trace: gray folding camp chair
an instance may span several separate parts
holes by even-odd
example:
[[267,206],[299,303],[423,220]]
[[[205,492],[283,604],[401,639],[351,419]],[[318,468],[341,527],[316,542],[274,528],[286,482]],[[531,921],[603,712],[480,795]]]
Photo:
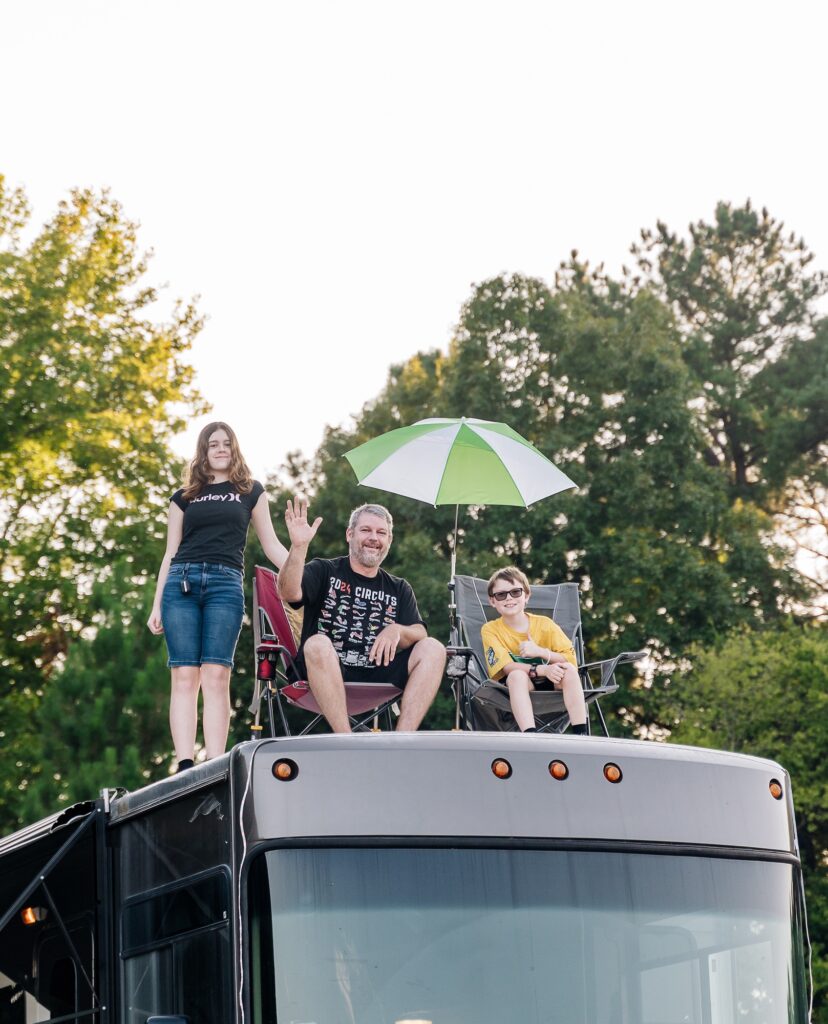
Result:
[[[480,630],[486,621],[497,618],[497,612],[488,602],[487,581],[469,576],[456,576],[454,595],[456,599],[458,643],[450,646],[448,674],[452,678],[458,703],[458,715],[466,729],[488,731],[517,731],[517,726],[512,715],[507,685],[488,678]],[[527,609],[533,613],[547,615],[557,623],[573,644],[589,715],[594,708],[604,734],[608,735],[605,719],[597,702],[600,697],[618,689],[614,671],[618,665],[637,661],[646,656],[646,651],[624,652],[610,659],[585,664],[578,586],[571,584],[533,586]],[[569,723],[561,691],[540,691],[530,694],[538,731],[563,732]]]

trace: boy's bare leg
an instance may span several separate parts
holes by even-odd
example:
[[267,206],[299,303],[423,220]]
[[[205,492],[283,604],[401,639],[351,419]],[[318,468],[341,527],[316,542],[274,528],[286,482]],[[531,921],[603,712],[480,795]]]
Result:
[[330,640],[322,634],[317,634],[307,640],[303,648],[303,653],[310,689],[331,729],[336,733],[351,733],[351,727],[347,712],[345,691],[339,659]]
[[401,713],[396,727],[396,731],[413,731],[417,730],[434,699],[441,683],[445,666],[446,652],[442,644],[434,638],[426,637],[414,644],[409,660],[409,676],[402,698]]
[[562,680],[562,686],[564,703],[572,725],[586,724],[586,707],[580,677],[574,666],[568,665]]
[[513,716],[522,732],[535,727],[535,719],[529,694],[534,688],[528,674],[522,670],[513,670],[508,675],[506,680],[509,691],[509,697]]

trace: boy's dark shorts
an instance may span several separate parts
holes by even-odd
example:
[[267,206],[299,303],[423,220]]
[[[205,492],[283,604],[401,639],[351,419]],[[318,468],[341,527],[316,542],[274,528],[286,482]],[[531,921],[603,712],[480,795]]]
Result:
[[556,690],[554,682],[544,677],[542,678],[537,678],[533,683],[536,692],[545,692],[543,691],[551,692]]
[[[353,666],[340,664],[344,682],[388,683],[400,689],[404,689],[408,681],[410,656],[414,645],[398,652],[389,665],[377,665],[373,663],[366,667]],[[307,675],[301,648],[294,663],[300,679],[306,679]]]

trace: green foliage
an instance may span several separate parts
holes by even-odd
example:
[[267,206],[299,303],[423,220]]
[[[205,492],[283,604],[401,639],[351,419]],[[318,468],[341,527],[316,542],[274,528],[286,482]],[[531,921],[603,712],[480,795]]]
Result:
[[824,869],[828,859],[828,788],[824,771],[828,753],[828,628],[787,623],[769,631],[740,631],[723,639],[715,647],[691,649],[692,669],[674,680],[668,691],[665,719],[671,725],[673,741],[752,754],[780,761],[792,776],[797,813],[797,832],[805,879],[810,932],[813,945],[817,1015],[814,1021],[828,1022],[828,880]]
[[815,300],[825,292],[828,276],[810,269],[814,257],[801,238],[789,233],[764,210],[757,212],[748,201],[742,208],[719,202],[712,225],[702,222],[690,226],[690,238],[681,238],[660,222],[654,232],[642,231],[642,245],[633,249],[642,273],[673,310],[682,338],[683,357],[692,378],[697,419],[705,437],[704,459],[722,471],[733,496],[751,500],[767,508],[777,501],[790,477],[806,476],[824,464],[819,448],[828,436],[824,394],[828,393],[828,340],[824,324],[816,331]]
[[[0,582],[0,699],[14,718],[13,727],[4,714],[4,756],[16,777],[28,777],[32,763],[29,727],[48,680],[93,623],[90,596],[94,583],[110,578],[114,561],[125,556],[136,579],[148,581],[160,559],[164,529],[163,509],[180,476],[180,465],[167,444],[187,413],[202,408],[184,359],[202,324],[192,305],[177,305],[167,322],[151,321],[147,313],[159,294],[144,283],[147,259],[137,251],[136,228],[109,194],[76,190],[29,242],[22,241],[29,214],[23,192],[8,189],[0,176]],[[4,770],[0,798],[0,820],[14,820],[18,812],[15,784]]]
[[35,717],[36,733],[33,739],[32,771],[20,782],[22,819],[33,820],[79,800],[92,798],[104,787],[138,788],[168,773],[171,762],[171,745],[166,709],[170,695],[165,645],[145,627],[153,597],[146,587],[136,587],[130,580],[130,567],[120,563],[106,582],[95,587],[89,601],[95,635],[71,643],[62,669],[47,678]]
[[[516,559],[534,579],[570,579],[581,584],[588,595],[588,636],[596,653],[648,645],[658,657],[673,658],[698,631],[710,637],[730,617],[752,616],[757,608],[773,609],[778,582],[759,537],[745,536],[745,515],[729,506],[724,483],[699,455],[703,442],[690,405],[692,391],[671,317],[661,302],[646,290],[631,296],[610,283],[589,279],[583,267],[574,262],[559,279],[557,292],[544,295],[539,283],[510,279],[483,284],[466,307],[456,342],[457,360],[444,374],[458,403],[465,388],[464,412],[491,417],[493,407],[579,483],[579,491],[561,494],[522,514],[509,509],[487,509],[478,515],[479,540],[467,536],[466,547],[487,546],[499,559]],[[500,395],[499,407],[490,405],[492,382],[478,384],[473,367],[485,366]],[[528,339],[531,356],[521,364],[514,352],[516,336]]]

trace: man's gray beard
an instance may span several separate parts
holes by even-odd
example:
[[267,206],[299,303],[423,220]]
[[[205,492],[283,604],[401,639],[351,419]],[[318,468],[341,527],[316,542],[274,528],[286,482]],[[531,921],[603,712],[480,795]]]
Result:
[[[351,545],[350,550],[351,557],[360,565],[366,568],[375,568],[380,566],[388,553],[388,548],[384,551],[377,549],[366,549],[356,545]],[[367,561],[365,555],[369,556]]]

